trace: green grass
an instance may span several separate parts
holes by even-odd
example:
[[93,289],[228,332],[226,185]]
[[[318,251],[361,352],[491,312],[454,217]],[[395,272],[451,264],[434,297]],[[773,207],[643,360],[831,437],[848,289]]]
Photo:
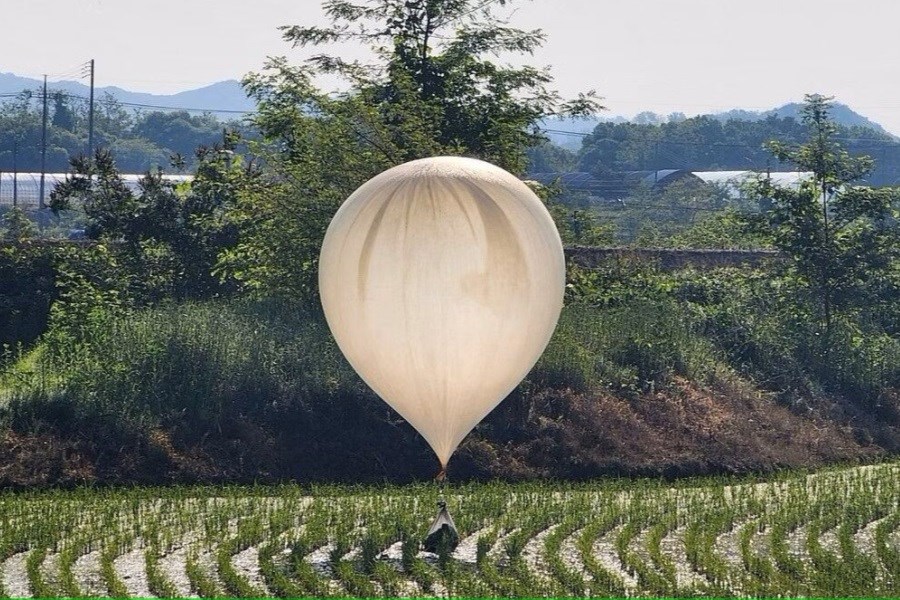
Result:
[[[51,331],[33,351],[20,354],[11,367],[0,373],[0,398],[14,399],[14,414],[22,415],[57,398],[83,413],[113,415],[122,426],[155,426],[176,420],[214,424],[228,413],[258,414],[272,408],[310,410],[340,394],[372,395],[341,356],[321,316],[280,302],[232,302],[170,305],[119,316],[101,315],[76,334],[68,330]],[[650,302],[600,309],[583,306],[566,307],[550,345],[524,384],[527,389],[555,387],[585,391],[599,386],[628,395],[664,386],[673,374],[701,380],[714,372],[720,359],[712,345],[679,316],[672,302]]]

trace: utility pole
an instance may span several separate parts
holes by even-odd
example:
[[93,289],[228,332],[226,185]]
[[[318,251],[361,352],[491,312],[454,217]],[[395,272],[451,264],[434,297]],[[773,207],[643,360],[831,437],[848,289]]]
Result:
[[39,191],[39,208],[43,210],[44,206],[45,175],[46,167],[46,141],[47,131],[48,109],[47,82],[47,76],[45,73],[43,83],[43,105],[42,128],[41,163],[41,171]]
[[659,140],[660,134],[658,131],[657,134],[655,143],[654,160],[654,190],[658,183],[659,171],[660,167],[659,160]]
[[13,208],[17,207],[18,194],[17,185],[17,165],[18,143],[18,139],[14,140],[13,153]]
[[93,160],[93,149],[94,145],[93,141],[94,127],[94,77],[95,63],[94,59],[90,59],[90,90],[89,103],[88,126],[89,131],[88,142],[88,156],[89,160]]

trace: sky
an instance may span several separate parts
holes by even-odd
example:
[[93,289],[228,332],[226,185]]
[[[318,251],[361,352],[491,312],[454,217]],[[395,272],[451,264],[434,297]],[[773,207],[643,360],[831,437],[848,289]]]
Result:
[[[552,67],[556,88],[567,97],[592,88],[602,96],[609,115],[629,116],[647,110],[663,114],[678,111],[690,115],[737,108],[762,110],[802,99],[804,93],[827,93],[900,136],[900,45],[896,31],[900,20],[900,0],[519,0],[500,12],[511,16],[513,26],[543,29],[548,40],[529,63]],[[171,93],[241,76],[261,68],[267,56],[283,55],[299,62],[311,52],[295,49],[281,40],[278,25],[326,23],[317,0],[0,0],[0,71],[35,77],[48,73],[51,80],[72,77],[86,59],[96,59],[98,86],[114,85],[136,91]],[[352,57],[365,57],[361,48],[342,48],[341,52]]]

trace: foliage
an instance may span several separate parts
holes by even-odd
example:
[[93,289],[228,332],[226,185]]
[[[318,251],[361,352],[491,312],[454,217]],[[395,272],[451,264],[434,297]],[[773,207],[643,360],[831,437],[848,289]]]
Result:
[[380,61],[375,65],[348,63],[336,56],[318,55],[309,62],[312,71],[334,73],[347,79],[353,86],[350,95],[361,95],[373,120],[363,120],[386,145],[379,146],[392,163],[442,153],[475,155],[516,173],[524,169],[524,151],[541,139],[534,130],[537,119],[553,114],[589,114],[598,109],[592,94],[582,95],[575,101],[563,104],[556,93],[545,87],[552,81],[549,73],[529,66],[517,68],[498,65],[485,57],[501,53],[530,54],[545,41],[540,30],[524,31],[508,27],[507,21],[496,16],[496,7],[506,5],[508,0],[495,0],[477,3],[471,0],[370,0],[357,5],[343,0],[327,0],[322,6],[331,23],[329,27],[283,27],[285,40],[300,48],[336,42],[359,42],[372,49]]
[[198,148],[210,148],[223,142],[223,134],[229,127],[233,129],[235,124],[223,123],[210,113],[194,116],[185,111],[174,111],[172,112],[151,112],[137,115],[131,131],[133,137],[144,139],[170,154],[177,154],[189,159],[193,157]]
[[0,364],[7,362],[20,346],[30,344],[45,330],[51,306],[58,294],[55,284],[55,257],[53,249],[24,242],[11,245],[0,244],[0,281],[4,282],[0,288],[0,347],[3,355],[0,359]]
[[709,342],[693,331],[690,323],[676,317],[678,307],[666,301],[655,302],[644,299],[633,303],[623,302],[623,306],[600,311],[583,307],[568,308],[550,344],[538,364],[529,376],[529,384],[539,388],[556,386],[579,390],[605,388],[614,393],[627,397],[665,387],[673,376],[680,375],[699,382],[710,375],[716,364],[716,358]]
[[[537,129],[537,120],[553,113],[586,114],[598,109],[592,92],[565,103],[548,86],[552,79],[547,72],[533,67],[506,67],[489,59],[495,53],[529,54],[544,41],[541,32],[513,29],[494,12],[507,1],[443,0],[373,0],[357,4],[341,0],[329,0],[322,4],[330,23],[327,27],[284,26],[284,39],[299,48],[338,42],[360,43],[374,52],[375,65],[348,62],[338,56],[316,55],[301,66],[292,66],[283,58],[270,60],[263,72],[249,75],[244,84],[260,104],[253,121],[265,140],[259,148],[269,169],[270,188],[244,194],[235,217],[244,226],[237,247],[225,255],[222,271],[256,289],[313,299],[316,288],[316,263],[322,236],[335,209],[353,190],[377,173],[408,160],[437,155],[469,155],[487,160],[518,174],[524,170],[526,149],[542,141]],[[320,74],[336,75],[346,82],[347,90],[337,95],[321,92],[312,81]]]
[[[336,394],[360,394],[361,384],[340,356],[322,322],[293,307],[271,303],[257,306],[223,305],[167,307],[151,311],[132,312],[121,306],[115,289],[101,289],[103,282],[90,282],[78,274],[66,275],[62,277],[76,279],[63,285],[65,310],[54,310],[52,326],[46,337],[35,380],[15,393],[23,412],[34,402],[33,392],[48,399],[61,395],[79,418],[114,419],[123,428],[139,431],[148,427],[176,425],[202,434],[206,430],[247,414],[259,422],[281,414],[299,420],[332,403]],[[89,267],[91,273],[104,271]]]
[[[897,320],[896,307],[885,308],[881,314],[853,320],[843,319],[832,331],[829,363],[822,363],[823,337],[804,297],[802,285],[793,278],[777,276],[777,267],[769,263],[761,269],[725,268],[706,272],[690,269],[667,273],[645,263],[618,259],[591,270],[570,266],[567,296],[569,303],[622,310],[636,320],[617,326],[623,341],[640,334],[642,327],[647,327],[647,344],[654,344],[656,352],[662,352],[670,335],[684,328],[716,350],[689,351],[695,358],[687,364],[702,365],[706,372],[718,361],[776,394],[786,403],[806,403],[827,390],[840,395],[893,423],[900,415],[900,406],[890,399],[891,390],[900,385],[900,342],[890,328]],[[647,316],[636,317],[641,310],[652,316],[662,309],[670,315],[657,323]],[[596,324],[582,327],[582,335],[595,335],[604,329]],[[577,354],[560,360],[574,370],[580,363]],[[582,355],[590,366],[593,352]],[[682,353],[692,346],[683,343],[678,346]]]
[[676,232],[668,237],[657,241],[657,245],[666,247],[681,248],[738,250],[769,249],[772,245],[771,235],[766,231],[761,231],[755,225],[752,218],[748,218],[747,213],[733,208],[727,208],[721,211],[706,215],[698,219],[686,228]]
[[198,151],[199,165],[195,179],[181,188],[163,178],[160,170],[147,173],[140,182],[140,190],[136,195],[124,183],[110,152],[100,148],[92,161],[81,157],[72,161],[73,172],[51,192],[51,207],[55,213],[76,207],[84,212],[88,220],[86,233],[89,238],[105,242],[120,261],[124,272],[122,279],[128,290],[131,301],[137,304],[150,303],[166,298],[193,298],[213,295],[224,290],[212,272],[223,249],[234,244],[235,228],[225,217],[226,210],[233,203],[236,190],[235,182],[253,178],[252,169],[244,170],[239,158],[234,157],[232,144]]
[[[788,144],[802,143],[807,138],[807,126],[793,117],[780,118],[774,115],[759,121],[732,119],[723,122],[709,115],[669,121],[665,123],[601,122],[584,138],[574,170],[592,173],[601,180],[619,179],[626,171],[652,171],[664,169],[685,169],[693,171],[734,170],[780,171],[793,169],[793,164],[778,157],[774,161],[765,144],[776,139]],[[879,156],[879,163],[866,182],[872,185],[895,185],[900,179],[900,145],[887,134],[863,127],[837,126],[835,133],[845,144],[851,154],[873,154]]]
[[13,207],[4,212],[0,221],[0,241],[8,241],[22,243],[37,236],[37,227],[34,223],[21,208]]
[[55,281],[58,298],[51,306],[47,335],[58,340],[66,339],[73,343],[80,343],[95,327],[114,315],[123,314],[135,304],[130,290],[133,279],[123,265],[115,250],[102,243],[82,248],[61,248],[57,255]]
[[606,246],[613,245],[615,241],[615,226],[608,222],[602,222],[595,212],[589,209],[572,208],[557,202],[553,202],[548,205],[549,211],[556,225],[561,239],[564,245],[594,246]]
[[[585,245],[632,245],[640,247],[751,249],[771,247],[770,236],[756,225],[754,214],[758,212],[758,205],[741,197],[733,197],[730,191],[724,188],[684,178],[655,191],[639,184],[625,197],[616,202],[600,201],[582,192],[575,192],[551,186],[553,200],[549,206],[565,243]],[[587,232],[586,236],[576,233]]]
[[532,173],[545,173],[552,172],[561,173],[573,171],[576,166],[576,155],[568,150],[557,145],[549,141],[545,141],[537,145],[528,148],[527,153],[528,164],[527,165],[527,172]]
[[[184,156],[187,166],[194,167],[195,150],[201,146],[208,148],[222,141],[223,128],[247,130],[240,122],[223,122],[209,114],[193,116],[183,111],[164,112],[150,111],[137,114],[125,108],[111,95],[105,94],[95,101],[94,125],[95,145],[112,151],[124,172],[136,173],[167,166],[171,155]],[[24,91],[17,98],[0,104],[0,171],[39,172],[41,167],[42,105],[40,92]],[[61,91],[51,91],[47,135],[47,168],[49,172],[65,172],[72,159],[86,153],[88,141],[88,104]]]
[[900,227],[897,222],[897,193],[891,189],[876,189],[853,184],[873,169],[873,161],[867,157],[854,157],[848,154],[835,139],[837,128],[829,118],[830,98],[810,94],[802,110],[803,120],[810,130],[808,142],[795,146],[779,142],[770,143],[770,148],[779,160],[790,161],[801,170],[812,172],[812,178],[802,182],[798,189],[777,186],[762,177],[757,185],[756,192],[766,208],[759,222],[772,232],[774,245],[790,257],[790,275],[799,284],[797,289],[817,305],[815,318],[823,327],[825,360],[827,356],[836,319],[863,310],[876,310],[894,303],[900,290],[896,276],[897,261],[900,256]]
[[60,92],[56,92],[53,96],[53,105],[54,103],[52,122],[52,126],[70,132],[74,131],[76,124],[76,117],[69,105],[64,94]]
[[[113,417],[126,426],[167,426],[180,423],[202,428],[242,414],[258,419],[277,413],[313,414],[340,397],[364,395],[374,407],[381,402],[368,392],[340,355],[320,318],[282,303],[183,306],[136,312],[121,304],[121,292],[106,281],[90,281],[83,273],[107,273],[115,269],[94,264],[77,271],[62,268],[62,304],[54,306],[52,328],[45,338],[40,371],[54,374],[51,381],[36,380],[30,385],[51,394],[57,385],[78,412]],[[702,380],[715,362],[708,343],[691,330],[690,325],[675,317],[676,305],[665,302],[637,301],[602,311],[578,308],[567,309],[548,350],[524,385],[531,388],[561,387],[586,391],[603,387],[625,396],[665,386],[673,374]],[[102,246],[97,248],[97,259],[108,258]],[[18,391],[26,401],[29,385]]]

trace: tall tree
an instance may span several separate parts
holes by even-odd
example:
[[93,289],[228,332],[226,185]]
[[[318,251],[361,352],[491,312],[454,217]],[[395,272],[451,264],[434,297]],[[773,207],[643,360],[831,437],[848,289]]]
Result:
[[895,304],[897,289],[892,274],[900,254],[900,234],[895,206],[897,191],[890,188],[873,188],[854,184],[872,170],[875,161],[865,156],[852,156],[835,140],[836,126],[829,117],[833,99],[819,95],[807,95],[801,113],[803,122],[809,129],[808,141],[798,144],[771,142],[768,146],[776,157],[811,175],[796,188],[773,185],[767,178],[761,178],[755,190],[764,205],[763,222],[773,235],[775,244],[791,258],[790,267],[801,287],[817,307],[817,317],[822,327],[827,352],[836,318],[853,310],[878,310],[879,305]]
[[[223,269],[250,286],[305,296],[314,296],[318,249],[329,219],[346,196],[367,179],[385,169],[408,160],[435,155],[469,155],[487,160],[518,174],[525,170],[527,149],[542,141],[537,121],[552,114],[586,115],[600,108],[592,91],[566,103],[549,86],[553,78],[544,68],[504,66],[491,57],[510,53],[531,54],[545,39],[540,30],[524,31],[511,27],[496,11],[511,4],[507,0],[327,0],[322,5],[330,25],[283,27],[284,39],[299,48],[346,42],[368,46],[374,59],[369,64],[325,53],[315,55],[304,64],[295,67],[282,58],[269,61],[264,72],[249,75],[244,84],[260,105],[255,122],[265,138],[258,150],[264,154],[273,185],[266,193],[248,195],[236,217],[243,224],[240,245],[224,257]],[[321,74],[341,77],[347,90],[331,95],[316,88],[313,80]]]
[[[310,59],[302,71],[308,74],[334,74],[344,79],[351,87],[346,97],[357,96],[375,111],[359,123],[379,137],[369,139],[392,162],[408,160],[441,152],[480,156],[514,172],[522,172],[525,165],[524,151],[543,140],[537,127],[537,120],[554,114],[587,115],[599,109],[592,91],[567,104],[548,85],[553,81],[548,71],[530,66],[512,67],[492,61],[490,57],[508,53],[531,54],[546,40],[541,30],[526,31],[510,27],[507,19],[497,16],[497,10],[513,3],[509,0],[326,0],[322,6],[331,23],[328,27],[291,26],[282,28],[284,39],[298,48],[336,43],[351,43],[369,47],[375,58],[374,63],[348,62],[337,55],[319,54]],[[251,90],[258,91],[260,80],[251,78]],[[276,68],[282,76],[299,71],[285,71],[281,63]]]
[[76,122],[75,114],[69,106],[66,100],[64,93],[58,91],[53,94],[54,105],[52,123],[53,127],[72,132],[75,130]]

